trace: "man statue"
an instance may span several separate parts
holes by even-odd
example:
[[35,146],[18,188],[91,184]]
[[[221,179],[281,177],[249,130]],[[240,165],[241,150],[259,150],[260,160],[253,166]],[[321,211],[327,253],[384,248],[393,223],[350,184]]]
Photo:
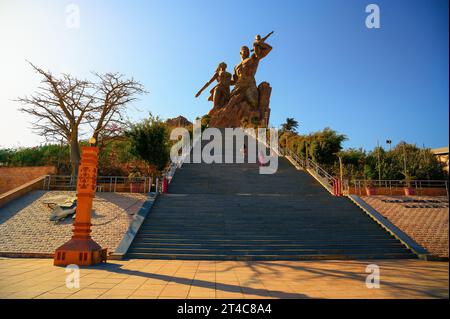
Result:
[[230,102],[228,103],[238,103],[245,99],[253,108],[258,108],[258,90],[256,85],[255,76],[258,66],[260,60],[269,54],[272,49],[270,45],[264,42],[272,33],[272,32],[262,39],[258,35],[253,45],[253,52],[250,56],[250,49],[246,46],[242,46],[240,50],[241,61],[234,69],[233,81],[232,82],[235,86],[231,93]]

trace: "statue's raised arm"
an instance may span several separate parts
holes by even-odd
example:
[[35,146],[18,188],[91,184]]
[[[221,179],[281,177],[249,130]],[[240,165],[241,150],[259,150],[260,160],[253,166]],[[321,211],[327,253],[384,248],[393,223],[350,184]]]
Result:
[[253,43],[253,47],[252,52],[253,50],[256,57],[256,58],[261,59],[268,55],[272,49],[272,46],[264,42],[273,34],[274,30],[264,37],[262,39],[260,35],[256,35],[255,40]]

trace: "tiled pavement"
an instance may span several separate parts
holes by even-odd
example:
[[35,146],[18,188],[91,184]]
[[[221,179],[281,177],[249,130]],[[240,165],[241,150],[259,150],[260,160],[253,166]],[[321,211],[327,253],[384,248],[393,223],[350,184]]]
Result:
[[[445,258],[449,258],[449,214],[448,201],[447,197],[439,196],[440,197],[420,196],[409,197],[399,196],[388,196],[381,195],[377,196],[362,196],[363,199],[376,210],[418,243],[424,247],[434,255]],[[420,201],[429,201],[431,200],[438,201],[439,205],[431,205],[431,203],[385,202],[394,200],[401,201],[407,200],[412,199]]]
[[[67,241],[72,235],[72,218],[57,223],[49,220],[52,210],[43,203],[45,199],[55,196],[65,194],[74,196],[75,192],[53,191],[33,191],[0,208],[0,253],[36,253],[53,254],[56,249]],[[95,213],[92,219],[92,238],[109,251],[114,251],[122,239],[135,213],[140,209],[147,196],[143,194],[127,193],[97,193],[93,203]]]
[[[0,263],[0,298],[66,298],[70,299],[117,298],[245,298],[449,298],[448,262],[428,262],[416,260],[338,261],[285,261],[271,262],[219,261],[144,260],[112,261],[102,265],[80,269],[80,288],[68,289],[65,284],[67,274],[64,268],[53,266],[51,259],[11,259],[1,258]],[[365,271],[368,264],[377,264],[380,268],[380,289],[367,289],[365,282],[367,274]]]

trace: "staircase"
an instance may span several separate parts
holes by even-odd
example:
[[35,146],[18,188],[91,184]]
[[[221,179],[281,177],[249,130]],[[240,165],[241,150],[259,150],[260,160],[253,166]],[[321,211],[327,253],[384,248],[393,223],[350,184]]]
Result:
[[270,175],[260,175],[258,164],[251,163],[233,164],[185,164],[176,172],[167,194],[161,194],[135,238],[127,254],[127,258],[225,260],[281,260],[338,259],[416,258],[414,254],[372,220],[346,197],[333,197],[308,173],[298,170],[284,158],[280,156],[277,174]]

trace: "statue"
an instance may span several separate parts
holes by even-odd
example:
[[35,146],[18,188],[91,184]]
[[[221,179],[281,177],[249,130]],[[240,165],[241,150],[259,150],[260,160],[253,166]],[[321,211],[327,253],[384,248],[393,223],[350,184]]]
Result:
[[235,86],[231,94],[231,100],[235,103],[239,103],[243,98],[253,107],[257,108],[258,104],[258,90],[256,85],[255,76],[260,60],[269,54],[272,49],[271,46],[264,42],[273,32],[273,31],[262,39],[257,34],[256,40],[253,44],[253,49],[254,53],[250,54],[249,48],[246,46],[242,46],[240,51],[241,61],[234,69],[233,81]]
[[226,71],[227,66],[225,62],[221,62],[218,66],[214,74],[210,80],[203,86],[195,96],[196,98],[200,96],[204,89],[205,89],[213,82],[216,80],[219,83],[210,90],[210,95],[207,101],[212,101],[214,108],[218,107],[218,108],[222,107],[229,101],[231,80],[232,78],[230,73]]
[[253,52],[255,51],[255,47],[259,48],[263,46],[264,46],[265,40],[272,35],[274,31],[272,31],[263,38],[261,38],[261,36],[259,34],[255,36],[255,41],[253,43],[253,49],[250,51]]
[[[262,82],[257,86],[255,76],[260,60],[267,56],[271,52],[272,48],[269,44],[265,43],[268,37],[273,34],[273,30],[262,39],[260,35],[256,35],[253,45],[252,51],[246,46],[242,46],[240,50],[241,62],[235,66],[233,77],[226,70],[226,64],[222,62],[218,67],[214,75],[202,88],[196,95],[197,98],[215,79],[219,82],[210,92],[211,94],[208,100],[213,101],[213,107],[209,113],[210,118],[209,127],[245,127],[249,125],[267,127],[269,122],[270,110],[269,104],[271,91],[270,83]],[[233,89],[230,93],[230,85],[234,85]]]

